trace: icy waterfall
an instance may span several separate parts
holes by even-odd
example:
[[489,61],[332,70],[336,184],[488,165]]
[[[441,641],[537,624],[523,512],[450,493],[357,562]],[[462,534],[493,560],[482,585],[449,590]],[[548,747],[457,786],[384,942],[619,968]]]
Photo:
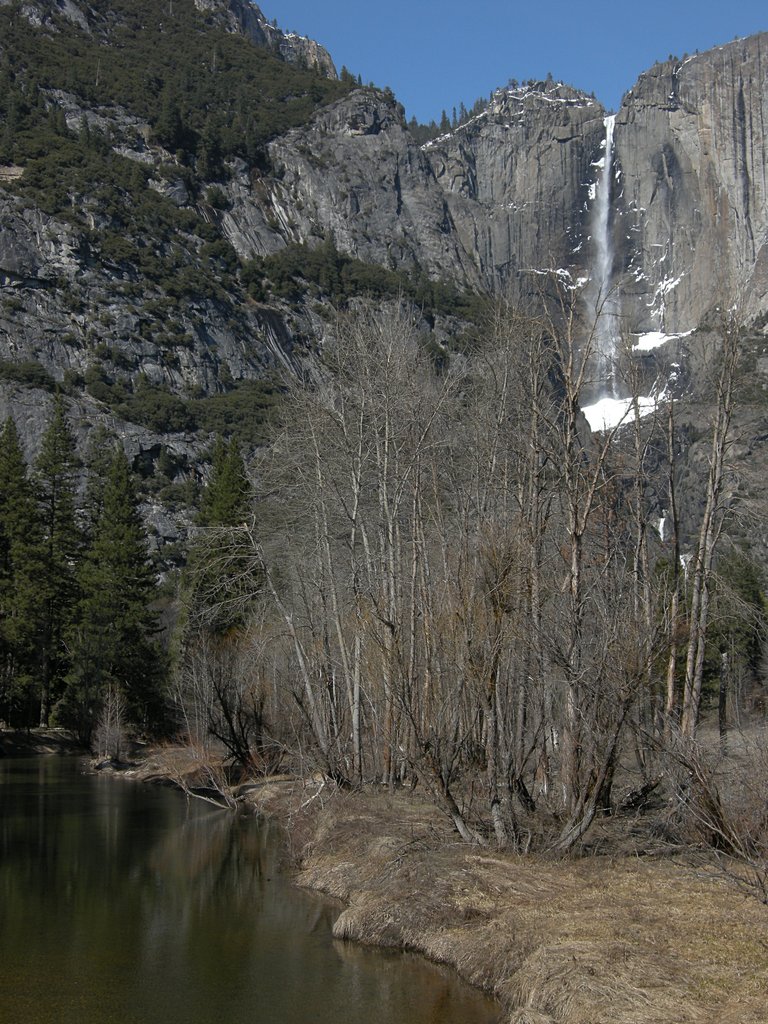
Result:
[[603,155],[598,163],[600,173],[596,184],[595,199],[592,215],[592,233],[594,248],[594,261],[587,295],[590,308],[589,312],[594,324],[593,345],[596,357],[596,381],[600,395],[616,395],[615,366],[619,324],[619,308],[618,297],[612,283],[613,253],[611,215],[614,154],[614,134],[616,115],[609,115],[604,119],[605,135]]

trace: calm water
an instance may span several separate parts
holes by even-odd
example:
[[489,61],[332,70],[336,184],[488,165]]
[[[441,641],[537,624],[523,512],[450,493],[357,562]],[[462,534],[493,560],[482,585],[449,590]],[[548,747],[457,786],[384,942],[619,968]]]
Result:
[[488,1024],[496,1018],[491,1004],[441,970],[412,957],[383,954],[333,940],[330,931],[336,911],[318,897],[295,889],[278,873],[275,836],[253,819],[237,819],[197,801],[190,805],[176,792],[83,773],[77,758],[0,759],[0,1020],[5,1024],[303,1024]]

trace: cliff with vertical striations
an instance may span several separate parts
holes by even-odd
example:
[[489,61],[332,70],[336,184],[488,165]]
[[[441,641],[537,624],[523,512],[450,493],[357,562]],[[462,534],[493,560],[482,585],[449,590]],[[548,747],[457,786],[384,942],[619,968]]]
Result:
[[[679,61],[660,63],[643,75],[625,97],[617,118],[616,147],[622,178],[617,202],[616,241],[625,266],[630,268],[654,327],[681,332],[695,327],[712,306],[737,303],[746,315],[757,315],[768,310],[768,34],[761,34]],[[642,327],[640,306],[636,309],[637,327]]]

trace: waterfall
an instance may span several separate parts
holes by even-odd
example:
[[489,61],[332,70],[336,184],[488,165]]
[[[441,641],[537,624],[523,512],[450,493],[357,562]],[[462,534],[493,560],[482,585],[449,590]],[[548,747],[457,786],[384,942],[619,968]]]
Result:
[[616,396],[615,368],[616,344],[620,332],[618,297],[612,289],[613,246],[610,221],[614,156],[614,132],[616,115],[610,115],[604,118],[605,131],[604,152],[598,164],[600,172],[595,188],[595,202],[592,215],[592,232],[594,247],[594,263],[587,294],[590,316],[595,318],[593,342],[596,356],[596,382],[601,393]]

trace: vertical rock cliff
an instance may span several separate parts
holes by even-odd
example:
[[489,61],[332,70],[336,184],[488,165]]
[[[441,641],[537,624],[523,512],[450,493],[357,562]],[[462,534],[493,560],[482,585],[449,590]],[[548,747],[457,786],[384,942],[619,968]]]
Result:
[[[481,113],[440,138],[419,146],[392,92],[337,81],[330,56],[313,41],[279,31],[250,0],[175,0],[155,6],[147,0],[29,0],[14,5],[0,2],[0,53],[13,103],[0,98],[0,388],[67,386],[75,401],[108,415],[156,417],[147,402],[241,401],[237,388],[289,364],[322,340],[337,293],[306,275],[307,251],[314,248],[396,272],[422,287],[426,278],[479,292],[503,291],[522,302],[533,300],[554,280],[590,305],[590,279],[616,291],[616,333],[674,335],[694,329],[714,307],[738,305],[747,319],[768,315],[768,35],[753,36],[696,56],[655,65],[631,88],[614,118],[610,170],[606,172],[606,110],[592,97],[553,80],[500,89]],[[278,263],[286,252],[305,284],[292,289]],[[361,293],[378,276],[357,266]],[[198,409],[201,433],[211,420]]]
[[451,134],[424,147],[438,183],[446,196],[449,210],[463,248],[470,255],[486,288],[511,287],[522,295],[535,290],[535,276],[549,269],[564,270],[574,266],[582,241],[590,186],[596,177],[592,165],[604,134],[602,105],[584,94],[561,84],[539,83],[530,86],[503,90],[494,95],[488,109]]
[[618,272],[627,271],[625,308],[633,330],[687,331],[696,326],[712,307],[738,304],[746,316],[765,311],[768,298],[768,34],[760,34],[686,59],[656,65],[626,94],[617,118],[616,143],[622,186],[617,204],[614,236],[619,259]]

